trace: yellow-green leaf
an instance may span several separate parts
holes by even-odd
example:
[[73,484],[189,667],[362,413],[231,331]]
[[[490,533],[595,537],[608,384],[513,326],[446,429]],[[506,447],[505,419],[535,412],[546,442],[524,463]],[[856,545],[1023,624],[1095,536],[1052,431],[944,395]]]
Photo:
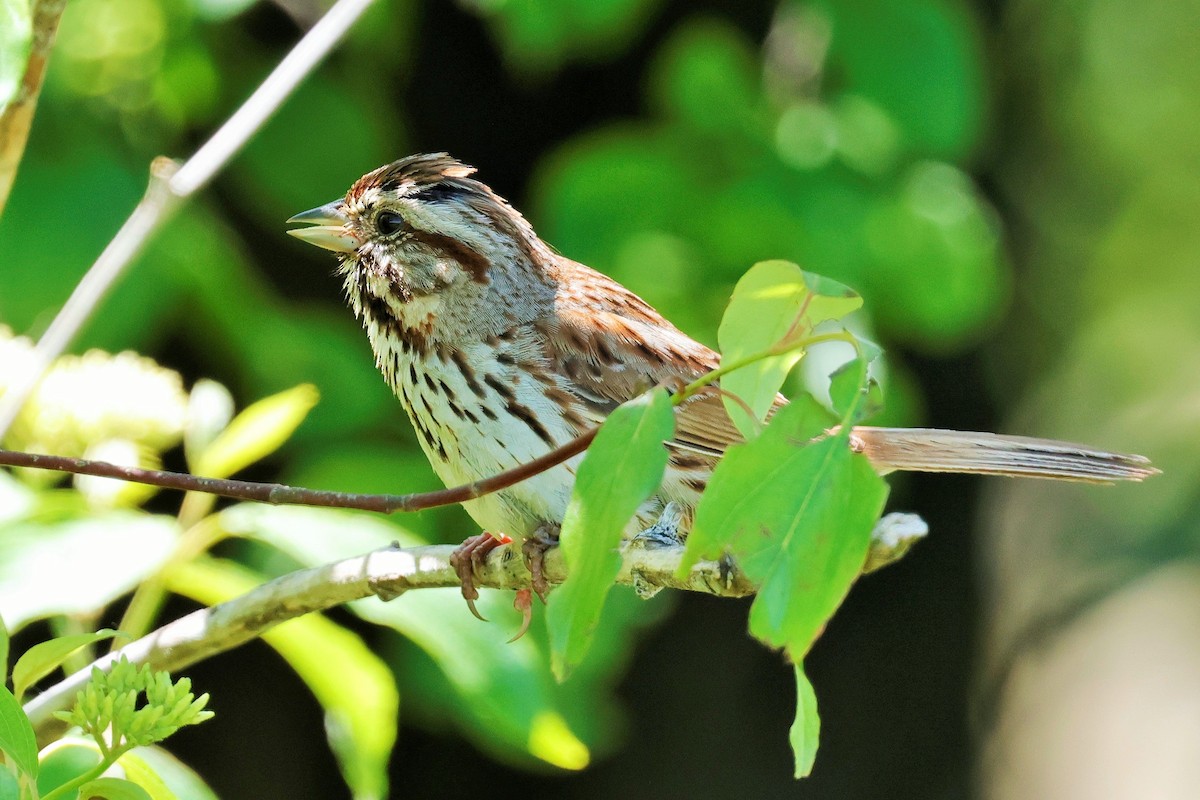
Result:
[[[262,635],[265,642],[280,653],[313,693],[326,712],[326,732],[344,776],[356,799],[388,797],[387,765],[395,740],[399,707],[399,694],[391,671],[363,642],[359,636],[318,614],[311,614],[282,624]],[[167,581],[171,590],[211,606],[242,594],[263,583],[267,579],[231,562],[204,558],[172,571]]]
[[254,403],[238,415],[198,456],[192,466],[193,472],[199,475],[221,478],[231,475],[272,453],[287,440],[319,400],[319,393],[312,384],[303,384]]
[[153,800],[149,794],[140,786],[130,781],[112,777],[101,777],[84,784],[80,787],[78,797],[83,798],[104,798],[104,800]]
[[78,650],[92,643],[120,635],[116,630],[103,629],[95,632],[69,635],[55,638],[35,645],[28,649],[15,664],[12,674],[13,692],[19,701],[28,688],[57,668],[69,657]]
[[757,440],[731,447],[719,463],[700,502],[684,559],[688,567],[700,558],[716,558],[730,551],[740,569],[760,587],[750,611],[750,633],[774,648],[786,648],[793,660],[799,662],[845,595],[865,563],[871,530],[883,507],[888,488],[866,459],[850,450],[847,430],[837,435],[823,435],[832,420],[807,394],[781,409]]
[[8,673],[8,660],[10,641],[7,627],[2,617],[0,617],[0,685],[6,684]]
[[802,663],[797,662],[794,667],[797,690],[796,716],[790,731],[789,739],[794,753],[795,775],[797,779],[807,777],[812,771],[818,747],[820,726],[815,692],[804,672]]
[[718,337],[723,363],[727,365],[774,350],[775,354],[736,370],[722,378],[721,385],[727,391],[745,401],[755,415],[751,420],[739,402],[725,396],[726,410],[741,432],[748,440],[758,435],[759,423],[764,419],[787,375],[805,353],[801,347],[787,347],[788,342],[797,342],[823,321],[840,318],[860,307],[863,300],[849,289],[831,280],[807,273],[791,262],[775,260],[757,263],[739,280],[719,328]]
[[550,633],[552,668],[560,680],[583,659],[589,647],[607,595],[621,566],[617,549],[626,528],[639,506],[660,487],[668,456],[664,443],[674,435],[674,414],[669,395],[660,388],[619,406],[606,420],[579,466],[573,492],[562,526],[560,544],[568,573],[567,580],[551,594],[547,610],[547,623]]
[[121,757],[117,762],[125,771],[126,777],[146,790],[153,800],[218,800],[217,796],[198,774],[167,751],[157,746],[136,747]]
[[6,687],[0,684],[0,749],[9,761],[21,774],[18,779],[28,782],[36,779],[38,772],[37,748],[33,729],[19,702]]

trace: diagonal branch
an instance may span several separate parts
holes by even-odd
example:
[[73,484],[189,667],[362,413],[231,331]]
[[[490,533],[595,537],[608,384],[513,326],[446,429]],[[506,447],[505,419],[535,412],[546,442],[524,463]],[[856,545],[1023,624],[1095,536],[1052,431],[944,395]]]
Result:
[[[191,613],[101,658],[38,695],[24,707],[32,722],[44,734],[55,723],[53,713],[66,707],[90,676],[92,667],[107,669],[120,657],[161,670],[175,671],[250,641],[276,625],[287,620],[371,596],[390,601],[413,589],[460,587],[460,579],[449,558],[456,548],[450,544],[405,548],[389,548],[284,575],[230,601]],[[699,561],[683,578],[676,575],[685,550],[683,545],[645,545],[635,540],[621,544],[622,565],[615,582],[633,586],[639,593],[651,594],[658,589],[685,590],[732,598],[753,594],[757,588],[729,561]],[[892,513],[880,520],[874,529],[864,574],[899,559],[928,532],[926,524],[916,515]],[[491,552],[476,572],[475,585],[499,589],[528,588],[530,576],[523,562],[509,546]],[[544,575],[551,584],[561,584],[567,577],[561,552],[556,547],[545,555]]]
[[153,163],[147,193],[72,293],[38,343],[32,369],[16,377],[0,400],[0,440],[6,432],[54,359],[68,347],[104,297],[151,237],[196,191],[201,190],[292,93],[296,87],[336,45],[374,0],[338,0],[223,126],[182,165],[162,156]]
[[[93,667],[107,669],[122,656],[137,664],[149,664],[155,669],[175,671],[250,641],[281,622],[375,595],[387,601],[414,589],[460,586],[460,579],[449,558],[456,548],[450,544],[419,547],[386,549],[281,576],[236,599],[187,615],[107,655],[38,695],[24,707],[37,729],[54,724],[53,712],[66,708],[89,678]],[[622,548],[623,564],[617,583],[697,591],[723,597],[740,597],[753,593],[754,587],[738,571],[718,562],[700,562],[682,580],[674,575],[685,549],[681,545],[648,549],[628,542]],[[511,547],[493,551],[477,571],[476,586],[502,589],[528,588],[530,578],[521,558],[514,558]],[[546,555],[545,574],[550,583],[559,584],[567,577],[561,555],[556,548]]]

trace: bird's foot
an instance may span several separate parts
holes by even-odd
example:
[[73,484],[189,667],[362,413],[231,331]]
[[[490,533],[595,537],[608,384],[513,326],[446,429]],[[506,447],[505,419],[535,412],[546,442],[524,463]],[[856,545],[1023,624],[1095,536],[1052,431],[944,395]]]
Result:
[[522,549],[526,565],[531,575],[531,588],[545,604],[549,591],[549,585],[544,573],[544,558],[546,553],[558,544],[561,527],[552,523],[545,523],[538,528],[523,542]]
[[[649,527],[635,535],[630,542],[630,546],[651,549],[682,546],[683,536],[681,529],[684,513],[678,504],[671,502],[664,507],[658,519]],[[640,599],[647,600],[655,596],[661,591],[662,587],[648,582],[640,572],[635,570],[632,576],[634,591]]]
[[475,602],[480,596],[475,584],[475,578],[477,571],[491,551],[500,546],[510,544],[513,540],[506,535],[483,532],[464,541],[450,556],[450,564],[455,570],[460,581],[462,595],[472,614],[482,621],[487,621],[477,610]]
[[670,547],[682,545],[683,539],[681,528],[683,520],[683,509],[677,504],[671,501],[663,509],[657,521],[652,525],[634,536],[630,543],[647,549],[662,547]]

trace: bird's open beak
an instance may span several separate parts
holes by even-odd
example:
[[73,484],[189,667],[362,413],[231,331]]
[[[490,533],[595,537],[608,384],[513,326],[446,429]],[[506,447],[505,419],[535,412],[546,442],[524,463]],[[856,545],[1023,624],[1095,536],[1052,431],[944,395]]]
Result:
[[347,229],[348,219],[341,208],[342,200],[336,200],[325,205],[298,214],[288,219],[288,223],[304,223],[311,227],[289,229],[287,233],[312,245],[336,252],[343,253],[353,252],[364,244],[363,240]]

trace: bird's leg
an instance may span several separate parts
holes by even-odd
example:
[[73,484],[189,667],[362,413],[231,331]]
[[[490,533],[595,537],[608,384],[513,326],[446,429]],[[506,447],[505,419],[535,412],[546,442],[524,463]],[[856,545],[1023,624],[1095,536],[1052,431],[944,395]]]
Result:
[[682,545],[684,538],[681,528],[683,520],[683,511],[677,503],[670,502],[663,509],[657,521],[652,525],[634,536],[630,543],[648,549],[659,547],[669,547]]
[[552,523],[544,523],[525,539],[522,545],[522,550],[526,565],[531,575],[531,588],[517,590],[513,605],[522,614],[523,620],[520,629],[508,642],[515,642],[527,632],[532,619],[532,596],[535,592],[544,604],[550,588],[544,574],[544,556],[547,551],[558,544],[560,526]]
[[544,523],[525,539],[522,548],[526,566],[529,570],[531,575],[531,588],[545,604],[549,589],[549,585],[544,574],[544,558],[546,553],[558,544],[561,527],[554,523]]
[[503,534],[494,534],[485,531],[464,541],[450,556],[450,564],[455,570],[460,581],[462,594],[472,614],[482,621],[487,621],[478,611],[474,602],[480,596],[474,582],[477,571],[491,551],[498,547],[512,542],[511,538]]
[[[682,528],[683,512],[678,504],[671,502],[665,506],[654,524],[635,535],[630,542],[630,546],[651,549],[682,546],[684,539]],[[646,601],[658,594],[662,587],[652,584],[645,580],[640,571],[633,571],[633,587],[638,597]]]

